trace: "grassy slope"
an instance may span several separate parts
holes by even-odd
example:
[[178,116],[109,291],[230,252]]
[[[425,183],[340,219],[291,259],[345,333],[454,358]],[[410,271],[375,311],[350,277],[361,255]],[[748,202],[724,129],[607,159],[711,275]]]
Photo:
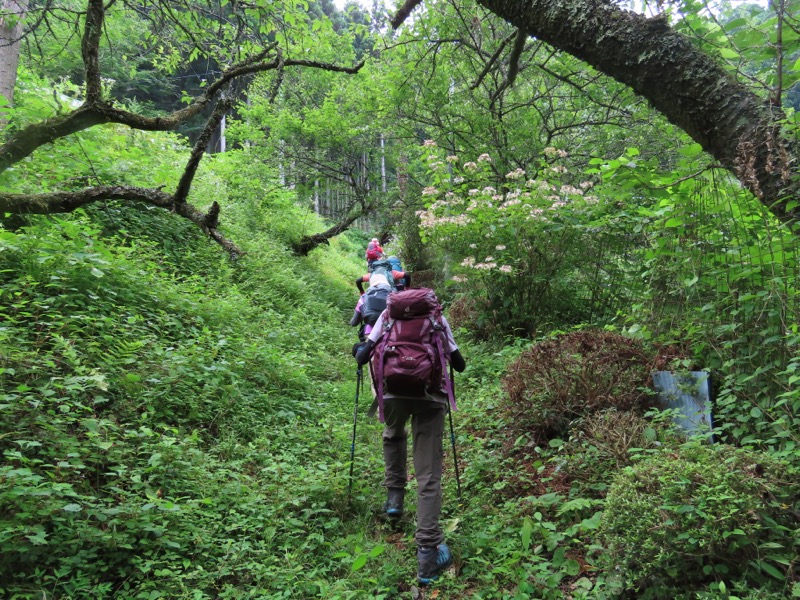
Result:
[[[326,598],[389,597],[410,593],[415,573],[412,519],[393,529],[379,519],[376,510],[383,498],[379,424],[364,417],[370,391],[361,391],[352,503],[346,501],[356,372],[349,351],[356,334],[345,324],[357,296],[350,282],[361,269],[360,247],[343,239],[301,260],[267,237],[250,242],[250,255],[233,266],[193,230],[167,215],[111,210],[62,220],[41,220],[26,230],[1,232],[3,322],[0,361],[0,448],[5,456],[0,471],[0,588],[5,597],[259,597]],[[463,411],[456,414],[465,503],[457,506],[452,457],[448,454],[443,518],[462,577],[443,580],[439,592],[457,597],[482,588],[484,597],[500,597],[510,575],[497,559],[516,564],[525,545],[509,522],[515,518],[485,479],[496,480],[496,440],[472,437],[467,428],[496,400],[496,372],[504,358],[475,361],[475,352],[464,350],[473,365],[459,383]],[[166,232],[155,241],[137,235],[155,226]],[[107,238],[109,218],[128,238]]]

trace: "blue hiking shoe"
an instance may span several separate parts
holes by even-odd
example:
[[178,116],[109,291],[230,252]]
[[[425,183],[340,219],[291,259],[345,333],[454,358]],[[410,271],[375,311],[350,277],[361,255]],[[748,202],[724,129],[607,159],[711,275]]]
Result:
[[383,506],[383,512],[390,518],[396,519],[402,517],[405,490],[396,488],[388,488],[388,494],[387,499]]
[[448,547],[444,542],[436,547],[425,548],[421,547],[417,550],[418,566],[418,580],[420,584],[425,585],[429,584],[436,579],[448,567],[453,563],[452,556]]

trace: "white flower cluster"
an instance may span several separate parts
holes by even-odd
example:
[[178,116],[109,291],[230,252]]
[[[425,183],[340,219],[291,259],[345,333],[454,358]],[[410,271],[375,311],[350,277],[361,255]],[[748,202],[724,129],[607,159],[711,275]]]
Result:
[[521,203],[521,200],[516,197],[510,197],[512,198],[505,201],[507,202],[502,203],[499,207],[500,210],[504,210],[512,206],[517,205]]
[[560,194],[573,195],[583,195],[584,191],[583,190],[570,185],[562,185],[560,189]]
[[437,146],[436,141],[428,139],[430,140],[425,140],[423,143],[423,147],[435,147]]
[[487,153],[483,153],[485,154],[481,154],[477,159],[477,162],[492,162],[492,160],[489,154]]
[[530,180],[525,183],[529,188],[534,188],[541,192],[547,192],[555,190],[555,187],[550,184],[546,181],[542,180]]
[[494,262],[480,262],[482,263],[477,263],[472,267],[479,270],[490,270],[496,268],[497,268],[497,264]]
[[422,228],[429,229],[445,225],[452,225],[463,226],[472,222],[472,220],[469,216],[465,214],[449,216],[437,216],[431,211],[417,211],[416,214],[420,220],[420,225]]
[[552,147],[546,147],[543,151],[546,156],[550,158],[565,158],[569,155],[566,151]]
[[526,173],[523,169],[519,168],[516,169],[506,174],[506,178],[509,179],[514,179],[512,180],[520,179],[524,177]]
[[[499,269],[501,272],[508,273],[512,272],[512,267],[508,265],[503,265],[499,267],[493,256],[487,256],[482,262],[476,262],[476,258],[469,256],[464,259],[461,263],[461,266],[481,270],[486,270]],[[463,281],[467,281],[465,277]]]

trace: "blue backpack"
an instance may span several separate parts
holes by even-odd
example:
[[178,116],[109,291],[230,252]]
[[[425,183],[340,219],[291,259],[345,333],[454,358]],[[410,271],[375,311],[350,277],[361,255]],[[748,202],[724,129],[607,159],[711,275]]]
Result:
[[402,272],[405,270],[402,267],[400,259],[396,256],[392,255],[385,260],[391,265],[391,269],[395,271]]

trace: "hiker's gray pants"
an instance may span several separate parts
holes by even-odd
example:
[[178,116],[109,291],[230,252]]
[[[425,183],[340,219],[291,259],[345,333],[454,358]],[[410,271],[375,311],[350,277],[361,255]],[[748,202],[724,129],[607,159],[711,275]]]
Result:
[[439,522],[442,499],[441,481],[443,460],[443,438],[446,404],[424,399],[384,399],[385,427],[383,433],[383,451],[385,467],[384,486],[388,488],[404,489],[407,481],[407,438],[406,423],[411,419],[414,468],[417,482],[417,526],[415,538],[418,546],[434,547],[443,542],[444,538]]

